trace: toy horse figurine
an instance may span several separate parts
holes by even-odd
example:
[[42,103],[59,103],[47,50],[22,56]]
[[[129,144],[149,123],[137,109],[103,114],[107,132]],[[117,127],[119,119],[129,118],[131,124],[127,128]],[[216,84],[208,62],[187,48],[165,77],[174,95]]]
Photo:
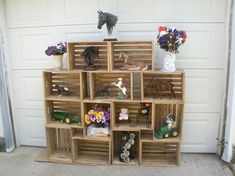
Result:
[[148,64],[146,64],[143,62],[137,61],[139,62],[135,61],[132,61],[130,60],[128,55],[124,52],[120,52],[119,57],[120,60],[123,60],[123,66],[119,69],[121,70],[125,70],[136,71],[140,70],[144,71],[148,69]]
[[116,24],[118,20],[118,17],[110,13],[104,12],[103,13],[100,9],[99,11],[97,11],[99,15],[98,18],[99,19],[97,28],[100,29],[101,29],[104,24],[106,23],[106,25],[108,33],[109,38],[104,39],[104,41],[117,41],[117,39],[115,38],[111,38],[112,34],[113,28]]
[[110,84],[112,84],[119,88],[120,93],[118,97],[115,98],[119,99],[123,99],[127,98],[127,88],[121,84],[123,84],[122,80],[123,82],[123,78],[118,78],[118,83],[113,82]]
[[89,46],[91,47],[87,47],[81,54],[81,57],[84,58],[86,65],[84,69],[85,70],[96,70],[95,62],[95,58],[96,60],[99,56],[99,48],[98,48],[94,46]]

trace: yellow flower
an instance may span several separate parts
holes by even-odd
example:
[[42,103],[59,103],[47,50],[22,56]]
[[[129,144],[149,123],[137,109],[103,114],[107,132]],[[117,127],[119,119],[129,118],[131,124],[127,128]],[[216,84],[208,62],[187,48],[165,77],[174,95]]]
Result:
[[86,114],[84,118],[85,119],[85,123],[88,125],[92,123],[91,122],[89,119],[88,115]]
[[90,115],[94,114],[94,110],[91,110],[87,113]]
[[96,115],[96,119],[102,119],[104,115],[104,113],[102,112],[98,112]]

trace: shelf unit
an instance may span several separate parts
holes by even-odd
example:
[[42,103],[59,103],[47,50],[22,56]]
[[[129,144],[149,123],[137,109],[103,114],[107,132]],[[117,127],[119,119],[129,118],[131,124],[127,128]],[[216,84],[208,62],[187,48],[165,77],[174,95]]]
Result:
[[[143,165],[165,166],[174,165],[179,165],[180,161],[180,151],[182,131],[182,126],[184,110],[184,76],[184,71],[181,69],[171,73],[165,73],[158,70],[154,70],[153,41],[116,41],[114,42],[76,42],[68,43],[68,70],[47,70],[43,71],[44,83],[45,123],[48,152],[48,161],[61,163],[104,164]],[[108,106],[111,112],[110,127],[110,136],[106,137],[91,137],[87,136],[87,126],[84,121],[84,116],[95,103],[101,106]],[[134,147],[136,153],[136,157],[128,163],[119,162],[118,152],[118,148],[120,144],[120,137],[122,132],[133,132],[137,135]],[[179,130],[179,136],[174,138],[156,139],[154,135],[163,122],[163,118],[170,113],[174,113],[177,118],[177,123]],[[99,47],[101,55],[97,64],[97,70],[93,71],[87,71],[83,70],[85,64],[81,57],[81,53],[87,46],[95,46]],[[145,71],[123,71],[118,68],[122,65],[118,59],[120,52],[126,52],[132,61],[142,61],[148,63],[149,69]],[[127,98],[123,100],[117,99],[118,93],[118,89],[114,86],[109,87],[109,95],[97,95],[97,91],[105,86],[117,81],[121,76],[123,79],[123,83],[127,88]],[[75,115],[81,115],[81,124],[67,124],[52,120],[52,112],[64,112]],[[155,91],[148,86],[153,80],[167,81],[172,84],[176,97],[170,97],[170,91],[162,92],[162,97]],[[141,103],[149,103],[150,111],[148,120],[143,117],[137,118],[137,114]],[[69,96],[57,96],[53,84],[67,87],[71,90]],[[129,121],[121,121],[118,119],[121,107],[129,109]]]

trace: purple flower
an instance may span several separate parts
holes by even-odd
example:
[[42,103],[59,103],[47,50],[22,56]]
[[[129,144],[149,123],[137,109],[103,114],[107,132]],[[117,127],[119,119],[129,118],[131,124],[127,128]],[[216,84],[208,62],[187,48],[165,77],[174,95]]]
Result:
[[55,46],[48,46],[48,47],[45,52],[45,54],[49,56],[54,55],[62,55],[67,52],[66,43],[63,43],[61,42],[59,43]]

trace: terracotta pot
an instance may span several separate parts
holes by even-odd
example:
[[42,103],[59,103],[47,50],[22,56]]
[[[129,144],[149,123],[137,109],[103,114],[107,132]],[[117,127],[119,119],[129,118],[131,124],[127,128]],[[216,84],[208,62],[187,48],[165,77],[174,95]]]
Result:
[[55,55],[53,56],[54,60],[54,69],[59,70],[61,70],[63,67],[63,60],[62,62],[63,58],[63,55]]

